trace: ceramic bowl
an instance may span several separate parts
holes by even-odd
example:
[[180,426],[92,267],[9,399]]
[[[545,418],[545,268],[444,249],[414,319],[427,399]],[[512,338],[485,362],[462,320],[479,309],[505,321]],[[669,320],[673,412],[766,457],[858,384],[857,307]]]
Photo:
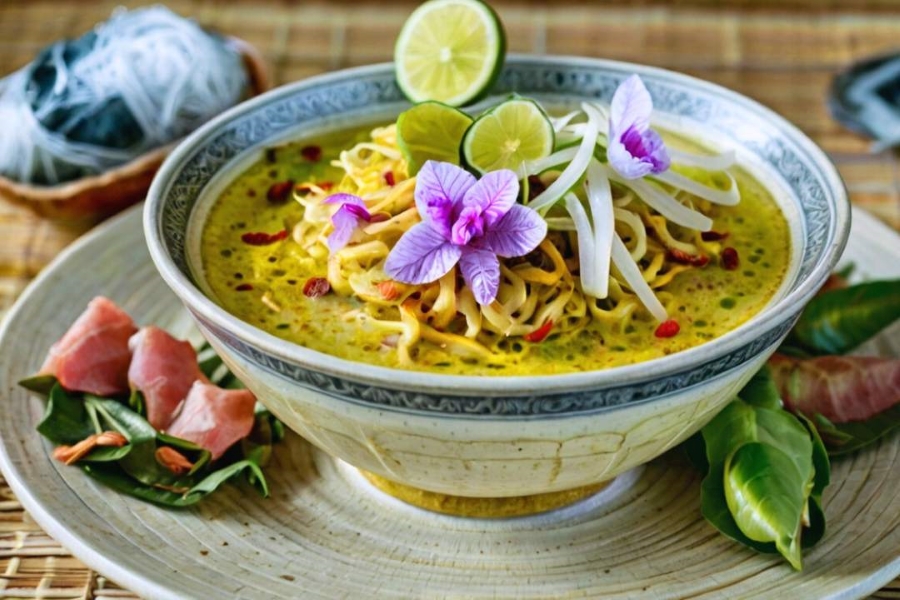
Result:
[[768,307],[739,328],[701,346],[652,361],[606,370],[563,375],[510,377],[451,376],[390,369],[343,360],[283,341],[235,318],[204,295],[198,260],[203,215],[216,191],[267,146],[322,130],[380,118],[387,122],[408,106],[395,84],[392,64],[383,64],[337,72],[281,87],[235,108],[195,132],[168,157],[153,183],[145,209],[145,229],[151,255],[163,278],[185,304],[206,337],[234,371],[272,412],[313,444],[359,468],[403,484],[442,493],[478,497],[520,496],[570,489],[610,479],[657,456],[698,430],[734,395],[775,349],[808,301],[833,268],[849,234],[849,203],[839,175],[820,149],[793,126],[761,105],[726,89],[681,74],[633,64],[577,58],[511,56],[495,89],[497,98],[515,91],[553,105],[588,98],[608,102],[618,84],[632,72],[642,76],[667,127],[690,131],[718,147],[735,149],[740,163],[770,188],[790,221],[794,254],[787,279]]

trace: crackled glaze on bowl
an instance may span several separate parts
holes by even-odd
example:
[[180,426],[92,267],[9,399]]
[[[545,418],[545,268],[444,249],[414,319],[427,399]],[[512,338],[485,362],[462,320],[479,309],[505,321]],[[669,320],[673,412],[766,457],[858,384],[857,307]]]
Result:
[[339,359],[285,342],[237,320],[201,294],[193,251],[212,190],[263,147],[333,123],[335,127],[400,112],[406,106],[393,80],[392,65],[379,65],[330,74],[282,88],[235,109],[193,134],[167,161],[153,185],[145,211],[145,227],[151,254],[163,277],[190,310],[206,336],[235,371],[274,413],[316,445],[356,466],[404,484],[457,495],[492,496],[533,494],[597,483],[651,459],[697,430],[734,394],[777,346],[807,301],[833,267],[847,238],[850,211],[841,181],[821,151],[791,125],[758,104],[722,88],[667,71],[615,62],[555,57],[515,57],[508,62],[495,92],[500,96],[513,90],[552,103],[566,103],[578,98],[609,100],[619,81],[635,71],[643,77],[659,111],[678,129],[692,129],[723,147],[736,149],[740,162],[773,190],[791,224],[794,244],[792,268],[771,306],[741,327],[710,343],[647,363],[601,371],[552,376],[516,377],[465,377],[393,370]]

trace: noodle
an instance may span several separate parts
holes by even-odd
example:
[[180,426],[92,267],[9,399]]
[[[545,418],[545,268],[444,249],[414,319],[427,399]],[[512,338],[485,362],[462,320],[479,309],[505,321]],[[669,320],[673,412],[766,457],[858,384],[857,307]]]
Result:
[[[455,268],[433,284],[409,285],[391,281],[382,268],[391,248],[404,233],[421,221],[414,201],[415,177],[410,177],[398,147],[395,125],[373,129],[369,139],[341,152],[332,164],[343,171],[341,182],[327,191],[312,181],[296,186],[295,199],[304,207],[302,219],[293,226],[292,239],[312,260],[327,257],[327,278],[334,293],[362,300],[362,307],[346,310],[344,320],[357,320],[361,327],[384,331],[386,344],[396,349],[401,365],[412,365],[418,354],[431,348],[484,359],[500,352],[517,351],[508,339],[531,335],[551,323],[553,336],[576,336],[592,322],[624,332],[634,318],[652,318],[615,267],[610,272],[608,297],[600,299],[585,295],[579,275],[578,243],[574,225],[564,212],[551,206],[547,215],[552,231],[533,253],[516,259],[501,259],[501,281],[495,301],[488,306],[479,306]],[[667,253],[673,249],[695,256],[717,249],[718,244],[701,240],[700,233],[675,226],[632,193],[633,183],[616,182],[612,187],[616,230],[647,285],[655,291],[665,287],[678,274],[695,267],[673,261]],[[331,217],[337,207],[323,202],[334,192],[351,193],[361,197],[373,218],[356,231],[350,244],[328,257],[326,238],[332,230]],[[707,204],[682,191],[678,197],[684,211],[693,211],[692,204]],[[560,176],[557,170],[539,174],[543,185],[551,185]],[[659,298],[671,301],[663,291]]]

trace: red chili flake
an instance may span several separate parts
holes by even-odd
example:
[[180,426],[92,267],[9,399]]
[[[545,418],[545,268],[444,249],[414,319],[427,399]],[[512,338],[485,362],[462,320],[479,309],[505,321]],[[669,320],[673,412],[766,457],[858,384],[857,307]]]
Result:
[[311,277],[305,282],[303,289],[303,294],[310,298],[319,298],[329,293],[331,289],[330,284],[326,278],[320,277]]
[[383,176],[385,181],[389,186],[393,187],[396,183],[394,175],[392,171],[386,171]]
[[726,247],[721,254],[722,265],[725,270],[736,270],[739,266],[740,262],[738,253],[736,249],[732,247]]
[[274,203],[281,203],[285,202],[289,199],[294,186],[292,179],[272,184],[267,191],[267,201]]
[[304,159],[311,162],[318,162],[321,158],[322,154],[322,150],[320,146],[316,145],[310,145],[302,148],[300,152]]
[[660,324],[655,331],[654,335],[658,338],[670,338],[679,333],[680,327],[677,321],[673,319],[668,319]]
[[272,234],[264,232],[249,232],[242,235],[241,240],[248,245],[259,246],[269,245],[287,238],[288,234],[287,228],[276,233]]
[[548,336],[553,326],[553,320],[548,320],[540,327],[534,331],[523,336],[523,339],[532,343],[540,343]]
[[312,192],[312,188],[307,185],[301,185],[303,184],[295,186],[294,191],[297,194],[302,197],[306,196]]
[[254,289],[253,285],[249,283],[245,283],[239,285],[234,288],[237,291],[250,291]]
[[330,181],[324,181],[317,184],[322,190],[327,191],[331,190],[334,186],[334,183]]
[[719,241],[728,238],[730,234],[727,232],[720,232],[711,230],[707,231],[701,232],[701,239],[704,241]]
[[673,261],[682,264],[700,267],[705,266],[709,261],[709,257],[703,254],[693,255],[679,249],[672,248],[667,251],[668,258]]
[[394,281],[390,280],[385,280],[376,284],[376,287],[384,300],[391,301],[397,299],[400,295],[400,291]]

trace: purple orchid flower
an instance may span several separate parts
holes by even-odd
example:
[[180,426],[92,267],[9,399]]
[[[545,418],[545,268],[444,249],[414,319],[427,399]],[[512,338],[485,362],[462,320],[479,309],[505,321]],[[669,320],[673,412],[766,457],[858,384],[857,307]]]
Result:
[[338,210],[332,215],[331,220],[333,227],[333,232],[327,237],[327,244],[331,253],[337,252],[349,243],[361,222],[370,222],[372,218],[364,201],[358,196],[347,193],[338,193],[330,196],[324,200],[324,204],[340,204]]
[[539,245],[546,235],[547,224],[536,211],[516,203],[519,187],[515,172],[506,169],[490,172],[477,181],[473,175],[451,163],[427,161],[417,175],[415,201],[422,221],[404,234],[391,251],[385,264],[385,272],[397,281],[412,284],[421,284],[435,281],[447,273],[458,263],[464,279],[479,304],[488,305],[496,298],[500,282],[500,267],[498,256],[506,258],[526,255]]
[[663,142],[658,133],[650,128],[649,121],[653,106],[651,97],[639,76],[633,75],[619,85],[613,96],[610,113],[608,157],[610,165],[625,179],[636,179],[646,175],[659,173],[669,169],[670,159]]

